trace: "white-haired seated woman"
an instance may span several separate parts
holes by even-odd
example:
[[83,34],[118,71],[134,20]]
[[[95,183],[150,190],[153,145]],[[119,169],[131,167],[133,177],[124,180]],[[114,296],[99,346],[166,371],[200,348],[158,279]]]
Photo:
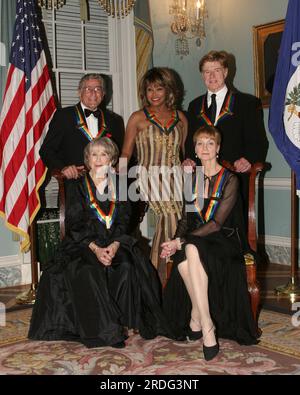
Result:
[[118,158],[118,148],[109,138],[103,137],[90,142],[85,149],[85,163],[89,171],[77,180],[73,180],[72,193],[67,196],[66,227],[66,236],[57,252],[55,258],[45,269],[42,274],[33,311],[28,338],[36,340],[61,340],[78,341],[89,347],[99,347],[103,346],[124,347],[127,336],[126,329],[138,329],[141,336],[145,338],[152,338],[159,334],[166,334],[166,329],[160,307],[160,283],[156,272],[151,263],[143,257],[134,239],[127,235],[130,213],[130,202],[119,200],[119,192],[118,179],[113,180],[112,172],[103,171],[115,164]]

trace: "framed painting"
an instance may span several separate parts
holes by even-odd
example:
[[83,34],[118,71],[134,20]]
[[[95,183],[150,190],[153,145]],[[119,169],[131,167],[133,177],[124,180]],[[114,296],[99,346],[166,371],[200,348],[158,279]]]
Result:
[[284,20],[280,20],[278,21],[256,26],[253,26],[254,71],[255,89],[255,94],[261,99],[263,107],[268,107],[270,104],[270,100],[272,92],[275,74],[281,39],[284,28]]

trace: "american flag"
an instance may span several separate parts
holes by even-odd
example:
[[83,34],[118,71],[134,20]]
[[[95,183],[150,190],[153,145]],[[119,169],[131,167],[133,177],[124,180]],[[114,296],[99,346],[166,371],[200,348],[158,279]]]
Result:
[[49,123],[56,109],[53,93],[39,26],[39,19],[36,8],[36,0],[16,0],[16,17],[10,55],[10,61],[0,120],[0,213],[5,219],[5,223],[7,227],[21,236],[21,251],[25,251],[30,247],[29,232],[29,226],[34,219],[40,207],[40,201],[38,195],[38,190],[45,177],[45,168],[39,156],[39,150],[48,128]]

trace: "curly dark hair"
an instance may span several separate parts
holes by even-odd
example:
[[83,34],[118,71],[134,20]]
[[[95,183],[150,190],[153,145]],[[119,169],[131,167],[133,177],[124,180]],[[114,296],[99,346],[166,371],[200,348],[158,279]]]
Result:
[[177,87],[175,76],[173,71],[166,67],[156,67],[147,71],[143,77],[140,83],[139,88],[139,93],[143,107],[149,105],[146,94],[147,88],[150,84],[156,84],[165,88],[166,90],[166,104],[169,109],[175,109],[177,103],[179,99],[180,93]]

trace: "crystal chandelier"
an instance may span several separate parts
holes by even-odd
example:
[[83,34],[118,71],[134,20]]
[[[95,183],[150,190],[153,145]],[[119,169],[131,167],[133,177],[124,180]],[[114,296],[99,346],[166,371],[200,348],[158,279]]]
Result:
[[38,0],[38,5],[42,8],[50,9],[55,8],[53,9],[58,9],[64,5],[65,4],[65,0]]
[[135,1],[136,0],[98,0],[101,7],[106,11],[109,16],[120,18],[121,17],[123,18],[129,14],[134,5]]
[[176,54],[182,57],[189,54],[189,50],[188,39],[196,38],[196,46],[201,47],[201,41],[206,37],[205,30],[204,19],[207,18],[208,14],[206,9],[205,0],[172,0],[172,5],[170,5],[169,12],[173,16],[173,20],[171,24],[171,31],[178,36],[175,43]]

